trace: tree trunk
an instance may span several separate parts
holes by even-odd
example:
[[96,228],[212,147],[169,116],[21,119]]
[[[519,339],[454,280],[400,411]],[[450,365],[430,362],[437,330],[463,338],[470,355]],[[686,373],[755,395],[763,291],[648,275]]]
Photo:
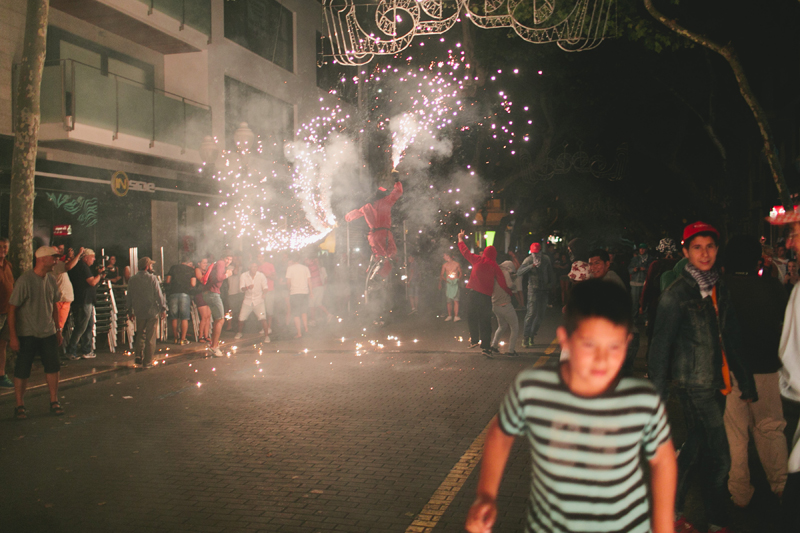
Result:
[[49,5],[49,0],[27,0],[27,13],[22,61],[20,67],[19,83],[16,101],[16,129],[13,153],[10,191],[9,256],[16,277],[32,267],[34,183],[40,121],[40,90],[46,51],[46,40]]
[[669,19],[658,11],[653,5],[652,0],[644,0],[645,7],[654,18],[673,31],[712,51],[716,52],[726,60],[733,71],[739,87],[740,92],[750,109],[759,128],[764,144],[764,153],[767,160],[782,204],[786,210],[793,210],[793,206],[780,162],[776,154],[775,145],[766,115],[757,98],[751,88],[735,50],[732,44],[721,45],[706,36],[691,31],[679,25],[675,20]]

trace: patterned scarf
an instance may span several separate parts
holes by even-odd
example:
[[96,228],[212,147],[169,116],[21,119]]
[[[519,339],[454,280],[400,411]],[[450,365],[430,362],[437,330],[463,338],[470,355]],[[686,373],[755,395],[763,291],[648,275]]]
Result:
[[710,292],[715,284],[717,283],[720,277],[718,271],[714,268],[708,271],[702,271],[700,270],[690,263],[686,263],[685,269],[697,282],[702,292]]

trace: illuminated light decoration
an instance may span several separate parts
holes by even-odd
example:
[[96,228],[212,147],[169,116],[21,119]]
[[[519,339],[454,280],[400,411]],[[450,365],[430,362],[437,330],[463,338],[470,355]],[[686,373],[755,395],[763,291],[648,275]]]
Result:
[[[356,66],[369,64],[375,56],[395,55],[410,47],[416,37],[443,34],[455,26],[462,14],[480,28],[509,28],[526,41],[537,44],[556,43],[564,51],[578,51],[594,49],[603,41],[607,33],[614,4],[614,0],[533,0],[533,9],[529,19],[521,20],[516,14],[527,10],[517,10],[522,0],[456,0],[451,3],[444,0],[380,0],[374,4],[360,3],[355,0],[322,0],[327,32],[335,61],[343,65]],[[367,26],[368,21],[374,21],[374,25]]]

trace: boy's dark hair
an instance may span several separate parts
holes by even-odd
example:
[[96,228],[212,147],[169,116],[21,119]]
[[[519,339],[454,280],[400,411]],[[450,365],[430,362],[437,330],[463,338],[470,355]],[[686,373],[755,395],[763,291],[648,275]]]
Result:
[[698,237],[711,237],[714,241],[717,246],[719,246],[719,238],[717,234],[713,232],[707,231],[705,232],[700,232],[693,235],[687,239],[682,243],[682,247],[688,250],[692,241],[693,240]]
[[599,279],[592,279],[576,284],[572,289],[566,307],[564,315],[564,326],[567,331],[568,335],[572,335],[577,329],[582,321],[593,317],[604,318],[616,325],[625,327],[629,333],[633,328],[630,297],[627,292],[617,284]]
[[610,257],[607,251],[603,249],[598,248],[589,252],[588,259],[595,257],[599,257],[603,262],[610,262]]

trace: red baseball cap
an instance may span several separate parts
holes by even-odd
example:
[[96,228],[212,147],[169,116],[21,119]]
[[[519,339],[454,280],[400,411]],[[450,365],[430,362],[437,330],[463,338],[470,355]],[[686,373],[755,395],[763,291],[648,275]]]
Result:
[[541,250],[541,244],[537,242],[535,242],[530,245],[530,252],[533,253],[539,253]]
[[682,244],[697,234],[707,232],[715,234],[718,240],[720,238],[720,234],[718,230],[709,224],[701,221],[698,221],[685,227],[683,233]]

